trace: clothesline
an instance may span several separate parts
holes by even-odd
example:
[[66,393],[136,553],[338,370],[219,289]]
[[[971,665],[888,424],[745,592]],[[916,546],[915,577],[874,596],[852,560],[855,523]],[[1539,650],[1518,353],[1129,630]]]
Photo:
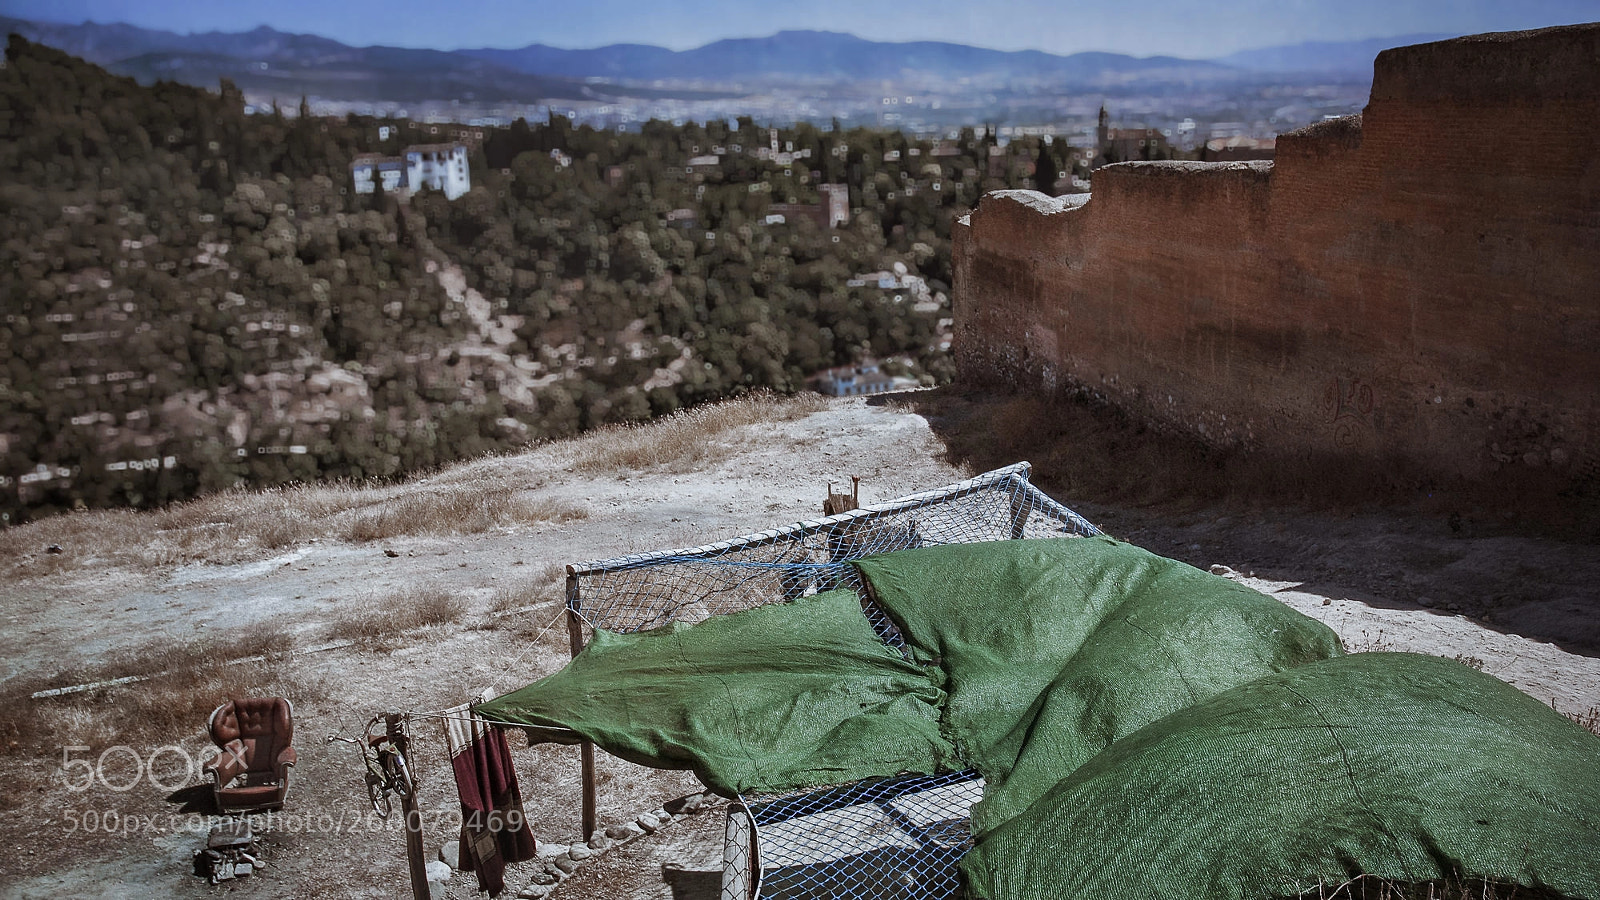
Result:
[[[444,709],[431,711],[406,711],[405,716],[410,717],[444,720],[471,721],[476,720],[491,725],[514,728],[524,727],[524,723],[514,723],[492,720],[469,712],[465,714],[453,712],[460,705]],[[570,612],[577,615],[587,624],[593,625],[578,612],[563,606],[562,610],[543,627],[529,643],[529,649],[524,650],[511,665],[514,666],[522,661],[530,651],[562,618]]]
[[[490,720],[469,713],[465,715],[450,712],[454,707],[439,710],[422,712],[409,711],[404,715],[443,720],[470,720],[475,719],[494,725],[505,727],[522,727],[518,724]],[[561,611],[542,628],[529,643],[529,649],[524,650],[510,665],[514,666],[522,661],[530,651],[569,611],[564,605]],[[580,612],[572,611],[592,627]]]

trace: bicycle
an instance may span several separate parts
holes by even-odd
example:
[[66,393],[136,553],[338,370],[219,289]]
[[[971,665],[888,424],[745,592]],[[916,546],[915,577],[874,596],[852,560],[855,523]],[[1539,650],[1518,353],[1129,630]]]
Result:
[[374,716],[367,724],[360,737],[344,737],[331,733],[326,740],[330,743],[335,741],[358,744],[366,769],[365,780],[368,796],[374,810],[380,817],[386,820],[392,810],[391,794],[400,796],[403,801],[415,794],[415,782],[406,759],[408,739],[403,732],[391,736],[386,732],[373,734],[373,726],[385,724],[384,716]]

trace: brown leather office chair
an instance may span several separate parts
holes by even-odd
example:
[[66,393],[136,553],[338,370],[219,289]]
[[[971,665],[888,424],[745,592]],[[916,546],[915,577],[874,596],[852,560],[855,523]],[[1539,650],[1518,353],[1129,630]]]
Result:
[[293,707],[286,698],[237,698],[224,703],[213,712],[207,726],[211,739],[222,750],[203,766],[212,779],[216,804],[220,812],[246,812],[282,808],[289,788],[289,768],[296,763],[296,753],[291,744],[293,732]]

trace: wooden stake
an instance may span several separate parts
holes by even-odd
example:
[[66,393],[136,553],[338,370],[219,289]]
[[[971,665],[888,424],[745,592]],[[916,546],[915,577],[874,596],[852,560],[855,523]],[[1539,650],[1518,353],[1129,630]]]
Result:
[[[413,900],[430,900],[423,844],[421,815],[418,810],[415,794],[416,780],[412,775],[412,789],[402,799],[406,836],[406,849]],[[409,758],[408,741],[401,726],[402,716],[394,711],[385,714],[386,733],[390,744],[407,757],[408,772],[414,772],[414,761]]]
[[[597,829],[596,774],[594,744],[585,740],[580,746],[581,777],[581,812],[582,834],[585,840],[591,839]],[[582,627],[582,621],[578,611],[579,597],[578,576],[569,565],[567,580],[567,603],[570,651],[574,658],[582,651],[585,642]]]

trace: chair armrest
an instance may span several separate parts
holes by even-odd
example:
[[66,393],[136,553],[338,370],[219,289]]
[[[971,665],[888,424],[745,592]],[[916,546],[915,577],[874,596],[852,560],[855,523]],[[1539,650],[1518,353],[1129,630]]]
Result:
[[277,756],[275,762],[276,768],[281,772],[284,768],[294,766],[297,761],[297,753],[293,747],[285,747]]
[[243,743],[239,740],[235,739],[224,746],[216,756],[204,764],[203,769],[211,773],[215,778],[218,786],[226,785],[239,775],[246,771],[245,751]]

